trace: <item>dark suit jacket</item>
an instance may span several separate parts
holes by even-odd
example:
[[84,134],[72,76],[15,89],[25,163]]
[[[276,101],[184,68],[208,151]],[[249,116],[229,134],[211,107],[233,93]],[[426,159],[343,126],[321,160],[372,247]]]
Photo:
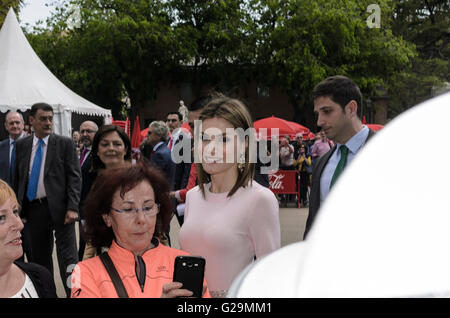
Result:
[[92,185],[95,180],[96,175],[94,172],[90,172],[91,167],[92,163],[92,153],[90,152],[88,156],[86,158],[81,167],[81,172],[82,182],[80,198],[79,209],[81,219],[83,217],[82,212],[82,208],[84,201],[86,198],[90,190]]
[[1,179],[11,185],[10,174],[10,160],[9,156],[10,148],[10,143],[9,136],[8,138],[0,142],[0,179]]
[[[312,179],[310,195],[309,202],[309,212],[308,216],[304,235],[304,239],[305,239],[317,215],[320,208],[320,182],[321,176],[326,165],[337,147],[336,145],[326,153],[317,159],[314,163],[312,175]],[[375,134],[372,130],[369,130],[369,134],[365,143],[364,142],[364,146],[370,138]]]
[[[64,224],[65,215],[67,210],[78,211],[80,197],[81,183],[81,175],[79,161],[78,157],[74,148],[72,139],[52,133],[49,137],[44,170],[44,185],[47,196],[49,209],[52,219],[55,225],[60,226]],[[29,169],[32,149],[33,135],[20,139],[16,144],[16,155],[14,173],[14,189],[16,193],[19,204],[23,207],[22,214],[26,219],[26,205],[24,205],[29,176]]]
[[57,298],[56,289],[54,281],[53,276],[45,267],[35,263],[24,263],[20,261],[16,261],[13,263],[17,266],[29,276],[35,288],[39,298]]
[[175,165],[171,158],[171,152],[169,148],[168,148],[166,144],[161,144],[153,154],[151,157],[150,163],[154,165],[162,171],[164,172],[170,185],[173,190],[175,167]]

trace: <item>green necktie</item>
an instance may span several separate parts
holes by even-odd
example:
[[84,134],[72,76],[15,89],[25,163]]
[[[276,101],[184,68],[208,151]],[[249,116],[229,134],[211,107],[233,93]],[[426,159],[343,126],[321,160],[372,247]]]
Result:
[[340,160],[337,165],[331,180],[330,185],[330,190],[338,178],[340,174],[341,174],[345,167],[347,162],[348,152],[349,149],[344,145],[343,144],[340,148],[341,156]]

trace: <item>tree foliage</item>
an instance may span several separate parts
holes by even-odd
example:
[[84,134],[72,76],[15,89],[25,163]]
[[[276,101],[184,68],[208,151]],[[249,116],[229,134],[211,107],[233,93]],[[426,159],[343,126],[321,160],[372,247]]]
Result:
[[446,83],[450,82],[450,33],[449,22],[450,2],[446,0],[404,0],[396,2],[393,21],[393,33],[416,45],[417,54],[412,61],[410,68],[396,74],[390,80],[390,92],[391,100],[390,105],[392,113],[397,113],[421,102],[431,97]]
[[[179,85],[190,82],[196,95],[204,89],[214,87],[220,90],[242,94],[250,80],[285,91],[294,109],[296,119],[314,128],[314,120],[310,97],[311,90],[323,78],[336,74],[346,75],[354,79],[367,97],[376,95],[379,86],[388,89],[394,105],[403,103],[409,106],[415,97],[400,97],[400,85],[419,85],[448,77],[448,31],[445,27],[445,13],[448,8],[442,1],[424,1],[434,5],[428,15],[419,0],[377,0],[381,10],[381,28],[369,28],[366,21],[370,14],[366,11],[372,0],[355,1],[243,0],[207,0],[203,1],[185,0],[65,0],[54,15],[48,20],[46,29],[36,29],[27,36],[37,52],[53,72],[75,91],[101,105],[112,108],[115,118],[123,106],[121,101],[126,91],[134,108],[151,107],[151,101],[156,99],[160,87],[165,84]],[[416,30],[419,21],[431,36],[424,36],[422,31]],[[416,21],[411,17],[418,11],[423,13],[423,18]]]
[[0,26],[3,25],[4,19],[5,19],[8,12],[11,7],[15,10],[16,14],[20,11],[20,9],[23,5],[23,0],[2,0],[0,3]]
[[[392,5],[391,1],[377,1],[381,8],[382,28],[368,28],[366,21],[368,14],[365,10],[371,1],[288,1],[259,0],[253,2],[258,17],[259,31],[258,64],[262,67],[259,76],[265,78],[269,85],[277,84],[288,94],[296,112],[296,119],[313,126],[310,94],[314,86],[325,77],[337,74],[349,76],[355,80],[367,97],[373,94],[377,86],[386,84],[388,78],[407,66],[414,53],[413,47],[405,41],[393,35],[390,28]],[[268,66],[272,68],[268,78],[265,70]]]

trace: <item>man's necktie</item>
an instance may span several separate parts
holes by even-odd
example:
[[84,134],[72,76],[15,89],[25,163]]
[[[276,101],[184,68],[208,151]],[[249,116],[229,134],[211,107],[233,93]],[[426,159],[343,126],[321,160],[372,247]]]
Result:
[[348,152],[349,149],[344,145],[343,144],[340,148],[341,157],[335,170],[330,183],[330,190],[338,178],[340,174],[341,174],[345,167],[347,162]]
[[173,139],[171,136],[168,146],[169,150],[172,150],[173,143]]
[[80,158],[80,165],[82,165],[83,161],[84,161],[87,150],[87,148],[83,148]]
[[10,180],[12,180],[13,173],[14,171],[15,155],[15,145],[16,141],[14,140],[11,145],[12,147],[11,157],[10,166]]
[[26,195],[28,199],[30,202],[34,200],[36,196],[37,191],[40,172],[42,162],[43,148],[43,140],[39,139],[38,143],[38,147],[36,151],[34,159],[30,176]]

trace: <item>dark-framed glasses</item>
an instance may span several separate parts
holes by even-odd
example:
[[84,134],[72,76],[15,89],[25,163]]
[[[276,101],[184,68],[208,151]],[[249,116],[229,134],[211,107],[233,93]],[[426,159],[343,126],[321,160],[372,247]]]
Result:
[[159,213],[160,205],[159,203],[156,203],[152,204],[146,205],[141,208],[129,207],[130,208],[118,209],[111,207],[111,211],[112,210],[122,215],[127,217],[131,217],[136,216],[141,210],[144,214],[144,215],[149,217],[157,215]]
[[86,134],[96,133],[96,131],[95,130],[91,130],[87,129],[86,130],[82,130],[81,129],[80,134],[88,133]]

